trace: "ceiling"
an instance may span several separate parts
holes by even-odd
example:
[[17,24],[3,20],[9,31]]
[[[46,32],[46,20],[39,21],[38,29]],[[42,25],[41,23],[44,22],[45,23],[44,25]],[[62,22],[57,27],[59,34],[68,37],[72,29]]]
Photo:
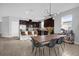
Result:
[[[0,3],[0,10],[1,8],[0,12],[1,10],[1,15],[4,16],[13,16],[25,19],[32,19],[34,21],[39,21],[45,18],[45,16],[47,16],[49,12],[49,10],[50,4],[48,3]],[[63,12],[68,10],[79,6],[79,4],[77,3],[51,3],[51,13],[53,14]],[[4,14],[4,12],[5,12],[5,13]]]

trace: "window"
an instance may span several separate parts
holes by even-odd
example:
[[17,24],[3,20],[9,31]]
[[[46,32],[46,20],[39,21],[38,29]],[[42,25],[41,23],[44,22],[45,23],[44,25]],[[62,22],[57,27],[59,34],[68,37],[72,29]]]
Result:
[[72,28],[72,15],[68,15],[61,18],[61,28],[65,29],[66,30],[71,30]]

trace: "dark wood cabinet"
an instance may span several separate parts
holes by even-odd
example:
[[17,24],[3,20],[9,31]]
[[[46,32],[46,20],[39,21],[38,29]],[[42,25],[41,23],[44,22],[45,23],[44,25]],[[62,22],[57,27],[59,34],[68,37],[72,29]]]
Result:
[[[28,29],[33,28],[33,31],[35,28],[38,32],[38,35],[44,35],[48,35],[48,31],[40,30],[41,26],[41,22],[35,22],[31,20],[28,21],[24,20],[20,20],[20,25],[26,25],[26,27],[27,29],[25,30],[30,30]],[[44,26],[47,30],[47,27],[52,27],[53,28],[51,34],[54,34],[54,22],[53,18],[49,18],[49,19],[44,20]],[[38,28],[39,28],[39,29],[38,30]],[[42,34],[42,33],[43,33],[44,34]]]
[[42,22],[32,22],[33,27],[35,28],[39,28],[41,23]]
[[42,22],[36,22],[23,20],[20,20],[20,25],[26,25],[26,27],[31,27],[32,26],[34,28],[39,28],[41,23]]
[[26,25],[26,21],[24,20],[20,20],[19,23],[21,25]]
[[53,18],[48,18],[50,19],[46,19],[44,22],[44,27],[54,27],[54,22]]
[[49,19],[44,20],[44,27],[47,27],[45,28],[50,27],[52,28],[52,32],[49,34],[54,34],[54,19],[53,18],[49,18]]

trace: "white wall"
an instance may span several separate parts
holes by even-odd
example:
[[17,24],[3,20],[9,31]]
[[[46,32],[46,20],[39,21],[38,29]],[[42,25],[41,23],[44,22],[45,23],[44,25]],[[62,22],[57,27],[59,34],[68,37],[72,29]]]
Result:
[[2,17],[2,21],[3,19],[1,26],[1,33],[2,37],[10,37],[19,36],[19,22],[18,18],[14,17],[6,16],[7,17]]
[[0,18],[0,35],[1,33],[1,26],[2,20],[0,16]]
[[1,33],[1,21],[0,23],[0,35]]
[[9,17],[10,23],[10,31],[8,32],[10,32],[12,36],[19,36],[19,19],[16,17]]
[[4,36],[8,36],[10,34],[9,31],[9,20],[8,19],[10,18],[6,17],[2,17],[2,21],[3,19],[1,26],[1,34],[4,38]]
[[72,9],[65,12],[63,12],[61,13],[56,16],[55,17],[55,32],[58,33],[60,32],[61,24],[61,17],[68,15],[71,15],[72,13],[72,27],[75,34],[75,43],[79,43],[79,7]]
[[59,15],[54,16],[55,19],[54,20],[54,32],[56,33],[60,33],[61,32],[60,28],[61,30],[61,23],[60,25],[61,21],[61,16]]

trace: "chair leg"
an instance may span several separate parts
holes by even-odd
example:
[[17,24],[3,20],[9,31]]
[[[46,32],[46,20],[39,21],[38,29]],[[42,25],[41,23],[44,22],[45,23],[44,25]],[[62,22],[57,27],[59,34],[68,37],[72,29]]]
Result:
[[58,56],[60,54],[59,49],[59,47],[57,47],[58,49]]
[[39,51],[40,57],[41,55],[41,47]]
[[34,46],[32,49],[32,54],[34,50]]
[[43,54],[43,48],[41,48],[41,57]]
[[54,49],[56,57],[57,55],[55,48]]
[[62,47],[62,52],[64,52],[64,49],[60,43],[61,49]]
[[37,52],[37,47],[36,46],[35,57]]
[[44,47],[43,49],[43,56],[44,54]]
[[40,48],[40,56],[42,56],[42,48]]
[[39,57],[40,55],[40,46],[39,48]]
[[49,57],[50,55],[50,47],[49,49]]
[[64,49],[65,47],[65,42],[64,44]]

